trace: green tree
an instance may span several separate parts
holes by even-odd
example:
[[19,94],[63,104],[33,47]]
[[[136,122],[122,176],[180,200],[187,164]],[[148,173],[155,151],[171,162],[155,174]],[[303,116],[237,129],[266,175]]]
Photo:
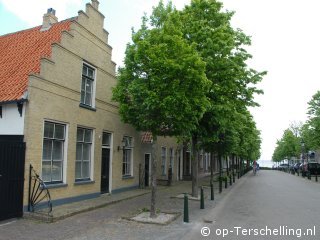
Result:
[[[183,28],[182,31],[185,38],[189,43],[195,45],[197,50],[202,58],[206,63],[206,76],[212,82],[208,97],[210,100],[210,105],[200,122],[199,126],[193,133],[193,141],[199,141],[206,146],[210,146],[218,152],[221,167],[221,157],[226,154],[226,141],[237,141],[238,136],[233,126],[236,114],[238,109],[249,106],[258,106],[254,101],[254,94],[259,94],[263,92],[255,87],[256,84],[261,81],[266,72],[259,72],[248,67],[246,61],[252,57],[244,48],[251,44],[249,37],[244,34],[241,30],[233,28],[230,22],[234,12],[223,11],[221,3],[215,0],[192,0],[190,6],[186,6],[184,10],[180,13]],[[192,189],[193,195],[197,194],[197,183],[196,176],[193,176],[193,185]],[[197,168],[197,161],[193,160],[193,174]],[[192,159],[196,159],[197,152],[194,150]]]
[[308,144],[310,148],[318,149],[320,146],[320,91],[317,91],[312,97],[312,98],[308,103],[308,110],[307,115],[308,113],[308,120],[306,124],[307,126],[303,129],[305,130],[304,135],[308,134],[308,136],[303,136],[305,137],[304,141]]
[[[150,213],[151,217],[155,217],[156,180],[156,159],[155,147],[157,136],[190,136],[190,132],[196,129],[200,118],[201,118],[208,104],[206,94],[209,84],[205,74],[205,64],[193,46],[184,39],[181,31],[182,27],[177,11],[172,9],[171,3],[165,7],[161,1],[159,7],[154,9],[153,13],[150,19],[143,17],[141,28],[136,32],[132,32],[132,43],[127,45],[124,67],[119,69],[117,86],[113,90],[113,99],[119,103],[119,112],[122,119],[125,123],[130,123],[139,131],[148,131],[152,133],[153,139],[152,168],[152,176],[151,174],[152,187],[151,208]],[[168,12],[171,12],[170,16],[163,18]]]
[[274,151],[273,156],[273,161],[279,161],[283,160],[287,158],[288,160],[292,158],[293,157],[298,158],[301,152],[300,137],[295,135],[293,131],[290,129],[286,129],[283,134],[282,138],[281,139],[277,141],[277,145]]

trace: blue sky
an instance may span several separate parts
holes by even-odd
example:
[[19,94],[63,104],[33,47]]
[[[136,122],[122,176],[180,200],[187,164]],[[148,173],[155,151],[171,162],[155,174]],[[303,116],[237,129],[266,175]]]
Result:
[[[262,132],[263,145],[261,159],[270,159],[275,146],[276,140],[281,138],[283,132],[291,122],[306,121],[307,103],[320,87],[319,59],[320,53],[320,30],[319,26],[320,18],[318,0],[306,0],[302,2],[298,0],[221,0],[226,8],[236,12],[232,21],[233,25],[242,29],[248,35],[252,36],[252,46],[247,49],[254,57],[248,64],[259,71],[267,70],[268,74],[259,86],[266,94],[255,97],[262,107],[250,110],[253,114],[258,127]],[[36,26],[42,24],[42,17],[47,8],[53,7],[59,20],[75,16],[79,10],[85,10],[85,4],[91,0],[30,0],[26,1],[18,0],[0,0],[0,35]],[[109,43],[113,48],[113,61],[121,65],[126,45],[130,40],[131,28],[140,26],[140,20],[144,12],[150,13],[153,6],[157,4],[159,0],[101,0],[99,9],[105,17],[105,28],[109,33]],[[180,10],[185,4],[189,4],[191,0],[173,0],[174,5]]]

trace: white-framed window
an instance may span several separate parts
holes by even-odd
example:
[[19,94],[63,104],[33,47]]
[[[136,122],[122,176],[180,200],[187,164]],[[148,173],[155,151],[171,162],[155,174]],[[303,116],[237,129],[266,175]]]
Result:
[[199,168],[202,169],[203,169],[204,163],[203,151],[201,149],[199,157]]
[[169,151],[169,169],[170,167],[173,171],[174,161],[174,153],[173,148],[170,148]]
[[93,135],[93,131],[94,130],[85,128],[79,127],[77,129],[77,140],[76,147],[75,176],[75,180],[77,181],[86,180],[90,180],[91,174],[91,166]]
[[45,121],[44,124],[43,145],[42,162],[42,178],[44,182],[49,183],[56,183],[63,182],[63,168],[65,156],[65,146],[66,126],[67,125],[48,121]]
[[166,175],[166,159],[167,151],[166,147],[162,147],[161,150],[161,173],[162,175]]
[[112,134],[108,132],[103,132],[102,142],[102,146],[108,148],[112,147],[111,146]]
[[204,158],[204,168],[206,172],[208,169],[208,153],[205,153]]
[[91,107],[94,107],[95,89],[95,69],[91,66],[85,63],[83,63],[82,74],[81,93],[81,101],[80,99],[81,104]]
[[128,136],[124,136],[123,139],[125,143],[123,151],[123,162],[122,173],[123,177],[129,176],[133,176],[133,138]]

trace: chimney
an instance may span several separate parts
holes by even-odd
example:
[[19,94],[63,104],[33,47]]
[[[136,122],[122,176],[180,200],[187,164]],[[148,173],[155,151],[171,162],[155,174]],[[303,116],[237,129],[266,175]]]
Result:
[[99,6],[99,1],[97,0],[92,0],[92,3],[93,9],[94,7],[97,11]]
[[55,15],[55,10],[52,8],[50,8],[48,9],[46,14],[44,14],[43,18],[43,22],[42,26],[41,31],[44,31],[50,29],[51,25],[58,22],[58,18]]

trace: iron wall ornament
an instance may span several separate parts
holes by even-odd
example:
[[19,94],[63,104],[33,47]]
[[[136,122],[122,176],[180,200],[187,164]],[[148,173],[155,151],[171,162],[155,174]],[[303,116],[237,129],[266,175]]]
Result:
[[52,211],[52,206],[50,193],[46,185],[40,177],[36,172],[31,164],[30,163],[29,178],[29,196],[28,211],[31,212],[40,212],[45,213],[49,215]]

